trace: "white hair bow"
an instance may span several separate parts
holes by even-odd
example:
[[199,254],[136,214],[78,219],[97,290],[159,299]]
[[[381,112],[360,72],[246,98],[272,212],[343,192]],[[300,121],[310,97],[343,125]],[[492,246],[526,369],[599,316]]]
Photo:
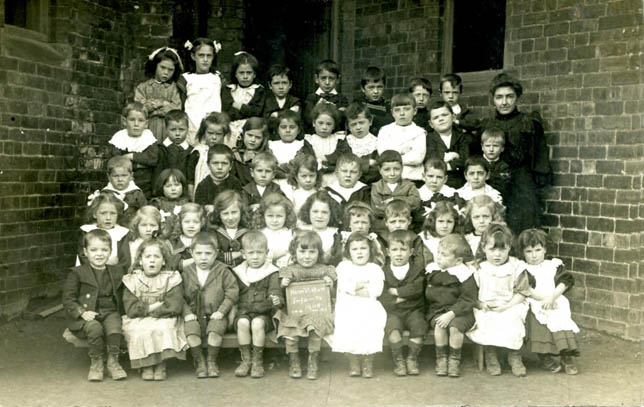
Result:
[[179,63],[181,70],[183,70],[183,65],[181,59],[178,54],[178,53],[175,49],[168,47],[162,47],[157,49],[150,54],[148,58],[151,62],[154,59],[159,52],[168,51],[173,53],[176,57]]
[[189,51],[193,49],[193,44],[189,41],[191,40],[186,40],[186,42],[184,44],[184,48],[185,48]]
[[219,52],[222,48],[222,47],[221,43],[215,40],[213,43],[215,53],[219,53]]

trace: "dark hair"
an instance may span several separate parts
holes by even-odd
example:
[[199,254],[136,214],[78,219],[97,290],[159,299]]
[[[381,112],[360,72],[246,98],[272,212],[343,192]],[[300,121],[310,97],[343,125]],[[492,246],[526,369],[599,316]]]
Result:
[[264,119],[260,117],[249,117],[245,122],[242,128],[242,133],[236,142],[235,151],[243,152],[247,150],[243,140],[244,138],[243,134],[251,130],[260,130],[263,138],[261,143],[255,152],[262,152],[266,150],[268,143],[269,136],[268,129],[266,123]]
[[113,194],[114,193],[102,191],[95,197],[89,205],[87,209],[87,219],[91,222],[95,222],[95,215],[96,211],[101,204],[108,203],[114,205],[117,212],[117,218],[123,214],[124,210],[124,203]]
[[248,227],[249,214],[247,202],[246,201],[239,192],[231,190],[225,190],[217,195],[214,200],[214,211],[209,216],[210,223],[216,226],[223,226],[220,215],[222,212],[235,203],[238,204],[240,212],[240,221],[238,227]]
[[430,96],[432,95],[432,90],[430,81],[424,78],[418,77],[411,79],[409,87],[409,92],[413,94],[414,88],[415,88],[419,86],[427,90]]
[[219,251],[219,247],[217,239],[215,235],[211,232],[198,232],[193,238],[190,246],[191,252],[198,245],[205,245],[213,247],[215,249],[215,253]]
[[414,109],[416,106],[416,102],[414,97],[409,93],[396,93],[392,98],[390,103],[392,108],[400,106],[412,106]]
[[182,74],[183,69],[182,64],[176,51],[170,49],[166,47],[160,51],[151,59],[148,58],[145,65],[145,75],[151,78],[155,78],[157,67],[157,65],[165,59],[170,59],[173,63],[175,68],[172,76],[169,81],[172,82],[176,82]]
[[107,243],[111,250],[112,241],[111,237],[107,231],[102,229],[94,229],[84,234],[83,239],[83,248],[87,248],[91,240],[98,240],[102,242]]
[[256,229],[260,229],[266,227],[264,216],[268,209],[273,206],[280,206],[284,208],[286,216],[284,226],[289,229],[295,228],[297,219],[292,202],[280,193],[268,193],[263,196],[260,202],[259,212],[261,216],[252,218],[257,220],[255,227]]
[[365,104],[361,102],[353,102],[345,109],[345,116],[347,121],[357,119],[360,114],[364,114],[365,118],[369,119],[369,120],[373,118],[373,116]]
[[343,227],[348,230],[349,230],[351,220],[352,216],[365,214],[368,218],[370,223],[370,227],[374,227],[375,218],[373,212],[373,211],[369,205],[361,201],[355,201],[348,203],[344,209],[343,220]]
[[390,246],[393,242],[397,242],[401,243],[411,249],[413,249],[413,245],[417,235],[410,231],[406,230],[397,230],[388,234],[387,239],[388,246]]
[[300,168],[304,167],[306,169],[316,174],[316,180],[315,187],[319,187],[321,183],[321,177],[318,171],[318,163],[316,157],[310,154],[298,153],[292,161],[289,166],[288,183],[294,187],[298,187],[297,180],[297,176],[299,172]]
[[204,142],[204,137],[207,130],[209,124],[218,125],[222,126],[224,131],[224,137],[231,133],[230,126],[230,120],[229,116],[225,113],[221,112],[212,112],[205,116],[202,120],[199,128],[197,132],[196,137],[200,142]]
[[428,110],[431,116],[431,111],[434,110],[443,108],[447,108],[450,113],[453,114],[453,110],[449,103],[442,100],[435,100],[429,105]]
[[402,159],[401,155],[398,151],[392,150],[384,150],[379,156],[377,162],[379,168],[381,168],[385,163],[390,162],[397,162],[401,164],[402,166]]
[[283,110],[278,113],[277,119],[275,122],[274,128],[272,130],[276,133],[274,134],[279,140],[279,126],[283,120],[288,120],[292,121],[297,125],[298,129],[298,136],[302,133],[303,127],[301,117],[299,113],[288,109],[287,110]]
[[489,165],[487,161],[481,156],[477,155],[474,155],[467,158],[463,167],[463,174],[465,174],[471,166],[480,166],[487,172],[485,173],[489,173]]
[[176,109],[172,110],[170,110],[165,116],[164,120],[166,127],[168,126],[170,122],[178,122],[185,121],[187,126],[188,124],[189,126],[189,119],[187,113],[184,111]]
[[410,218],[411,214],[411,210],[407,202],[399,198],[395,198],[386,204],[384,210],[385,216],[385,220],[391,217],[395,217],[400,216]]
[[370,82],[375,82],[382,81],[384,86],[386,83],[386,77],[385,73],[381,68],[374,66],[369,66],[364,70],[361,80],[361,88],[363,88]]
[[295,259],[298,247],[305,249],[315,248],[318,252],[318,263],[322,260],[324,253],[322,241],[320,237],[316,232],[312,231],[296,229],[292,240],[289,245],[289,254]]
[[329,116],[333,119],[334,123],[334,132],[339,125],[340,115],[337,109],[333,104],[327,103],[318,103],[313,109],[311,115],[312,122],[314,122],[320,115],[324,114]]
[[361,166],[360,158],[351,152],[347,152],[342,154],[338,157],[338,158],[336,162],[336,170],[340,168],[341,165],[348,163],[353,163],[357,164],[359,173],[362,173]]
[[330,212],[329,227],[336,227],[340,226],[342,218],[342,210],[339,204],[329,195],[327,191],[322,190],[315,193],[308,197],[307,199],[300,209],[298,214],[298,218],[307,225],[311,225],[310,213],[311,208],[315,202],[321,202],[327,204]]
[[494,77],[491,82],[489,91],[492,96],[494,96],[496,90],[501,87],[512,87],[518,99],[523,93],[523,88],[520,82],[515,78],[506,72],[502,72]]
[[447,172],[447,166],[445,162],[440,158],[432,157],[430,157],[425,160],[423,164],[423,168],[425,172],[429,169],[437,169],[442,171],[446,176]]
[[352,232],[349,236],[344,246],[343,253],[343,257],[349,259],[351,258],[350,253],[350,247],[353,242],[367,242],[369,249],[369,262],[374,263],[375,261],[376,252],[374,243],[367,234],[360,232]]
[[458,75],[453,73],[449,73],[442,76],[439,81],[439,91],[442,92],[443,88],[443,83],[445,82],[449,82],[452,87],[458,87],[460,93],[461,92],[463,88],[462,83],[462,78]]
[[[211,64],[210,71],[212,73],[216,72],[217,60],[217,51],[215,47],[214,41],[204,37],[200,37],[192,41],[192,47],[189,51],[191,55],[198,51],[200,47],[205,46],[209,46],[213,48],[213,60]],[[187,58],[190,65],[190,71],[193,72],[196,70],[196,65],[192,58]]]
[[488,241],[492,242],[493,248],[512,249],[513,237],[511,230],[504,224],[498,223],[491,223],[482,235],[476,254],[477,257],[480,261],[485,255],[484,248],[488,245]]
[[463,221],[457,210],[454,208],[452,203],[448,201],[439,201],[427,216],[423,226],[423,233],[426,239],[430,235],[433,237],[439,237],[436,233],[435,227],[437,218],[443,215],[448,214],[452,215],[454,222],[454,228],[452,233],[460,233],[462,228]]
[[328,59],[321,61],[316,67],[316,75],[318,75],[324,70],[325,70],[336,75],[336,76],[340,76],[340,70],[339,66],[335,61],[330,59]]
[[257,74],[257,70],[259,65],[258,60],[251,54],[244,51],[240,51],[234,55],[231,67],[231,83],[239,85],[238,81],[236,77],[236,72],[240,65],[247,64],[251,67],[255,74]]
[[542,230],[534,228],[524,230],[520,233],[517,239],[517,252],[519,258],[525,261],[524,254],[524,250],[529,247],[540,245],[545,249],[548,241],[548,236],[546,232]]
[[292,80],[290,76],[290,69],[287,67],[283,65],[279,64],[274,64],[269,67],[267,74],[269,79],[268,82],[270,83],[275,76],[282,76],[282,75],[286,76],[289,81],[293,81]]
[[213,156],[217,154],[225,155],[231,164],[233,163],[234,155],[233,151],[227,145],[223,144],[216,144],[209,148],[207,158],[207,160],[209,163]]
[[173,178],[182,185],[183,190],[182,197],[187,197],[188,190],[187,189],[187,180],[185,176],[181,170],[174,168],[167,168],[161,172],[155,181],[153,190],[154,192],[154,196],[163,196],[163,189],[166,182],[171,178]]

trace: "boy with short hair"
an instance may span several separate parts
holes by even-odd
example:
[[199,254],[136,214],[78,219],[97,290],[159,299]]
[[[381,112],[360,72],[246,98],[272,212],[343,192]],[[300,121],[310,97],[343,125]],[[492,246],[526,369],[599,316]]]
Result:
[[262,115],[267,122],[271,119],[276,119],[279,113],[284,110],[291,110],[299,113],[301,108],[301,102],[299,98],[289,93],[292,86],[291,72],[289,68],[280,64],[273,64],[267,72],[269,80],[268,85],[270,91],[265,99],[262,109]]
[[355,201],[368,201],[370,198],[370,187],[359,180],[361,173],[361,161],[357,156],[351,153],[346,153],[339,156],[334,170],[335,180],[325,188],[329,193],[331,197],[335,199],[341,206],[343,210],[348,203]]
[[129,223],[139,209],[147,204],[147,200],[142,190],[136,184],[133,180],[132,161],[124,156],[114,156],[108,162],[108,184],[103,189],[103,191],[112,193],[127,205],[127,209],[124,212],[118,219],[118,223],[123,226],[129,227]]
[[226,190],[231,190],[238,191],[242,189],[241,183],[237,177],[230,174],[233,161],[233,152],[229,147],[223,144],[216,144],[208,150],[208,166],[210,171],[210,175],[202,180],[197,186],[195,192],[194,202],[204,206],[208,212],[212,212],[214,200],[218,194]]
[[66,279],[62,293],[62,302],[67,314],[72,319],[67,328],[77,336],[87,338],[89,345],[89,355],[91,359],[91,364],[88,376],[88,381],[102,381],[104,373],[104,354],[107,345],[107,368],[108,372],[114,380],[124,379],[128,376],[118,362],[122,337],[122,323],[121,312],[123,308],[120,293],[124,271],[122,267],[117,265],[113,266],[106,264],[111,252],[112,239],[106,230],[96,229],[85,234],[83,241],[84,253],[89,263],[72,268]]
[[283,194],[280,186],[273,181],[277,167],[277,160],[273,154],[269,152],[260,152],[252,158],[250,173],[252,180],[242,188],[241,194],[245,199],[250,209],[254,210],[258,208],[262,197],[270,193],[276,193]]
[[395,199],[401,199],[406,202],[411,211],[417,210],[420,206],[420,197],[414,183],[408,180],[402,179],[403,167],[403,163],[401,155],[397,151],[391,150],[385,150],[380,155],[378,159],[378,166],[380,171],[381,179],[372,185],[371,190],[371,204],[376,218],[381,220],[385,215],[385,205]]
[[[454,115],[454,124],[466,131],[476,135],[479,131],[480,125],[480,121],[476,119],[471,110],[460,105],[459,101],[463,90],[462,79],[459,75],[453,73],[449,73],[444,75],[440,78],[439,91],[443,100],[449,104]],[[478,153],[478,151],[474,151],[474,153]]]
[[489,175],[488,184],[492,187],[500,192],[504,202],[508,200],[511,177],[511,170],[508,164],[503,160],[500,157],[504,150],[505,142],[505,135],[502,129],[493,127],[484,130],[481,136],[481,145],[483,152],[483,157],[487,162],[489,166]]
[[[335,61],[328,59],[320,62],[316,67],[315,82],[318,86],[317,90],[306,97],[304,103],[304,109],[302,118],[305,126],[304,131],[300,134],[309,134],[313,132],[312,121],[312,112],[314,107],[319,103],[329,103],[334,105],[342,113],[348,105],[348,99],[337,91],[336,86],[338,85],[340,77],[340,67]],[[343,120],[341,118],[340,123],[337,123],[336,128],[344,128]]]
[[384,71],[378,67],[374,66],[369,66],[363,73],[360,84],[361,86],[361,92],[354,99],[354,101],[364,103],[369,111],[373,118],[370,128],[370,132],[376,136],[382,127],[394,121],[388,102],[384,97],[384,93],[386,82],[386,76]]
[[[427,328],[424,312],[424,281],[425,265],[420,257],[413,255],[413,242],[418,236],[409,231],[397,230],[388,235],[387,261],[383,269],[385,277],[383,291],[379,299],[387,312],[387,321],[385,327],[385,334],[391,348],[394,365],[394,374],[398,376],[413,375],[419,375],[418,356],[422,349],[424,338]],[[404,330],[410,331],[406,363],[403,355],[402,334]]]
[[495,202],[502,204],[503,200],[500,192],[489,185],[485,182],[489,179],[489,166],[487,161],[481,156],[471,156],[466,161],[464,167],[464,172],[466,181],[465,185],[456,191],[461,198],[467,201],[478,195],[487,195]]
[[428,109],[432,93],[431,82],[424,78],[418,77],[411,79],[409,87],[409,91],[415,99],[417,111],[414,117],[414,122],[421,128],[427,129],[429,125],[429,113]]
[[188,115],[183,111],[179,110],[171,110],[166,115],[164,119],[165,123],[165,137],[159,146],[159,155],[155,178],[164,170],[168,168],[175,168],[181,171],[187,179],[189,196],[191,196],[194,188],[194,165],[189,165],[189,158],[194,148],[187,142],[189,123]]
[[474,325],[473,307],[477,304],[478,296],[478,290],[470,268],[463,263],[473,258],[470,248],[465,239],[460,234],[450,234],[440,240],[434,262],[426,266],[426,282],[425,297],[428,303],[426,317],[429,324],[433,329],[436,349],[436,375],[441,376],[460,377],[460,370],[461,350],[465,333]]
[[426,149],[426,131],[412,122],[416,110],[414,98],[408,93],[395,94],[391,101],[392,114],[396,122],[383,126],[378,134],[378,153],[381,154],[387,150],[393,150],[399,152],[401,156],[403,165],[402,178],[420,183],[422,180],[422,163],[425,157]]
[[[408,231],[411,225],[411,212],[409,207],[406,202],[401,199],[395,199],[386,204],[385,209],[385,218],[384,222],[385,226],[384,230],[381,230],[378,237],[378,241],[385,250],[388,248],[388,238],[389,234],[398,230],[403,230]],[[433,261],[433,256],[424,244],[420,236],[416,235],[412,244],[413,252],[417,257],[423,261],[423,266]]]

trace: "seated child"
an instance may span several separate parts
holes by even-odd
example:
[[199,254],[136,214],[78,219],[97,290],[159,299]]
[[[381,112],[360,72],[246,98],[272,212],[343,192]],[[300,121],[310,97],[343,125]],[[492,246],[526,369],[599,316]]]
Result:
[[342,213],[340,206],[326,191],[319,191],[309,197],[301,208],[298,217],[302,223],[299,228],[305,230],[311,230],[317,233],[320,237],[322,241],[322,251],[320,259],[322,263],[336,266],[342,258],[342,248],[341,237],[339,229]]
[[269,152],[263,152],[256,155],[251,162],[251,167],[250,171],[251,181],[244,186],[241,192],[243,197],[252,211],[257,210],[263,196],[270,193],[282,193],[280,186],[273,182],[277,165],[277,161],[274,155]]
[[[301,154],[316,156],[308,141],[298,139],[302,131],[302,124],[299,113],[289,110],[285,110],[278,114],[276,130],[280,140],[270,140],[268,144],[268,148],[276,157],[279,165],[278,178],[286,178],[289,173],[289,164]],[[317,170],[317,161],[316,163],[316,172]]]
[[228,146],[221,144],[216,144],[209,149],[208,154],[208,164],[211,175],[207,177],[197,185],[195,192],[194,202],[204,206],[209,214],[213,209],[213,202],[219,194],[227,190],[241,191],[242,186],[238,178],[231,173],[233,158],[233,152]]
[[[245,260],[233,269],[239,289],[239,298],[238,309],[234,324],[237,334],[242,363],[235,369],[234,375],[238,377],[244,377],[250,374],[254,378],[260,378],[264,376],[263,353],[265,342],[265,334],[275,329],[272,318],[276,310],[285,304],[278,276],[279,269],[268,260],[268,243],[266,237],[259,231],[250,231],[242,237],[242,253]],[[253,349],[252,358],[250,345],[252,340]]]
[[466,266],[463,262],[469,262],[473,257],[468,245],[462,236],[458,234],[451,234],[441,238],[435,257],[435,262],[426,266],[426,284],[425,295],[428,305],[426,318],[433,330],[436,350],[436,364],[435,371],[437,376],[460,377],[460,371],[461,351],[465,334],[473,325],[475,321],[472,309],[477,303],[477,287],[472,275],[472,269]]
[[[396,376],[419,375],[418,356],[422,349],[424,338],[427,328],[424,312],[424,300],[423,296],[425,265],[422,260],[413,255],[412,245],[416,236],[410,231],[399,230],[388,234],[388,260],[383,269],[385,277],[383,292],[379,299],[387,312],[387,320],[385,328],[385,333],[390,345],[394,364],[394,372]],[[408,353],[406,360],[403,355],[402,333],[406,330],[410,332],[409,336]]]
[[268,124],[270,128],[276,125],[278,115],[281,111],[290,110],[300,114],[301,110],[301,102],[299,98],[289,93],[292,86],[291,72],[289,68],[283,65],[275,64],[269,67],[267,74],[269,79],[268,86],[271,91],[267,93],[262,110],[262,116]]
[[344,208],[349,202],[358,201],[369,202],[371,198],[371,194],[370,187],[359,181],[361,174],[360,158],[349,152],[342,155],[338,158],[334,173],[336,179],[324,189]]
[[72,268],[66,279],[62,292],[62,302],[67,314],[71,319],[68,325],[68,329],[77,336],[87,338],[89,345],[89,354],[91,361],[88,377],[88,381],[102,381],[104,373],[104,356],[107,345],[107,371],[114,380],[126,379],[127,375],[118,362],[122,333],[121,313],[122,307],[120,292],[124,269],[120,266],[106,265],[111,252],[112,241],[108,232],[100,229],[95,229],[85,234],[83,238],[83,249],[88,263]]
[[[384,212],[385,216],[384,221],[385,229],[380,232],[378,239],[386,253],[388,249],[388,235],[397,230],[410,230],[411,222],[411,213],[409,207],[406,202],[400,199],[395,199],[386,204]],[[427,264],[433,262],[433,256],[423,242],[420,236],[416,236],[412,244],[413,252],[418,258],[423,260],[423,264]]]
[[[574,358],[579,356],[579,350],[575,334],[579,332],[579,328],[572,319],[569,301],[564,295],[574,284],[574,276],[566,270],[562,261],[556,258],[549,260],[545,259],[547,236],[544,231],[536,229],[527,229],[520,234],[518,240],[518,253],[527,264],[527,271],[536,281],[536,286],[531,295],[527,300],[530,306],[527,321],[529,335],[528,340],[528,349],[538,355],[543,367],[555,373],[562,369],[562,364],[566,374],[574,375],[578,373]],[[560,355],[561,362],[554,359],[553,355]]]
[[479,195],[468,201],[465,210],[465,216],[466,220],[465,229],[466,234],[464,236],[470,247],[472,252],[476,256],[479,252],[479,245],[481,240],[481,236],[492,222],[499,223],[503,223],[505,210],[501,204],[494,202],[488,195]]
[[[302,376],[299,354],[299,337],[308,338],[308,349],[309,353],[307,378],[313,380],[317,379],[318,361],[322,338],[333,333],[333,314],[319,313],[313,315],[303,314],[289,314],[288,308],[284,311],[279,310],[275,317],[279,321],[277,337],[285,337],[285,350],[289,357],[289,376],[294,379]],[[292,264],[280,270],[279,275],[282,287],[287,289],[290,284],[305,281],[323,280],[331,290],[337,277],[333,266],[325,265],[322,261],[322,242],[318,234],[311,231],[297,231],[288,251],[294,260]]]
[[346,205],[344,210],[343,227],[345,230],[341,231],[342,243],[343,251],[349,237],[352,233],[359,232],[366,234],[374,243],[374,262],[382,267],[385,263],[385,257],[383,249],[379,241],[376,233],[371,232],[371,228],[375,221],[371,207],[367,204],[361,201],[354,201]]
[[[319,191],[322,177],[318,175],[317,165],[317,161],[313,155],[305,154],[299,154],[293,161],[289,171],[287,183],[282,183],[281,188],[285,195],[293,204],[294,213],[298,214],[301,208],[310,196]],[[298,225],[302,224],[298,219]]]
[[429,114],[428,107],[432,93],[432,90],[430,81],[424,78],[419,77],[411,79],[409,87],[409,91],[415,99],[417,110],[413,120],[415,124],[424,129],[428,129],[429,125]]
[[[186,140],[188,135],[189,121],[187,114],[180,110],[172,110],[165,116],[165,137],[159,146],[159,156],[156,173],[159,173],[166,169],[174,168],[180,171],[186,176],[189,172],[189,158],[193,151],[193,147]],[[192,196],[192,191],[186,190],[189,195]]]
[[224,144],[225,139],[229,137],[231,132],[229,124],[230,120],[227,114],[214,112],[204,117],[196,134],[196,144],[189,158],[188,169],[186,176],[188,180],[188,188],[191,192],[190,196],[194,198],[195,194],[194,189],[199,183],[210,175],[209,160],[209,149],[218,144]]
[[147,111],[141,103],[133,102],[126,105],[122,112],[124,129],[119,131],[113,135],[109,142],[107,158],[111,158],[119,154],[132,161],[133,177],[134,183],[141,189],[148,199],[151,194],[155,168],[158,162],[158,146],[156,138],[152,132],[147,129]]
[[166,269],[169,259],[168,247],[165,242],[155,238],[151,238],[142,242],[137,251],[134,263],[134,272],[123,276],[123,303],[126,314],[122,320],[123,331],[128,347],[129,358],[133,369],[141,369],[142,378],[147,381],[152,380],[159,381],[167,379],[165,361],[171,358],[185,359],[186,339],[179,318],[184,307],[182,279],[178,272]]
[[172,251],[172,255],[176,258],[177,268],[181,273],[186,269],[188,265],[193,264],[194,260],[190,252],[190,248],[196,235],[206,228],[206,219],[202,205],[188,202],[182,206],[178,215],[179,230],[174,234],[170,240]]
[[414,97],[407,93],[395,94],[391,101],[392,112],[395,122],[382,127],[378,134],[377,150],[380,155],[387,150],[395,150],[401,154],[403,167],[402,172],[402,178],[413,181],[422,181],[422,165],[426,152],[426,131],[412,122],[416,110]]
[[261,117],[252,117],[246,120],[242,128],[242,133],[238,139],[233,151],[234,155],[233,168],[233,174],[235,174],[243,186],[247,185],[252,179],[250,172],[251,162],[256,155],[266,151],[269,137],[266,122]]
[[213,212],[209,214],[209,220],[208,231],[215,234],[218,244],[218,251],[217,260],[222,262],[231,267],[239,265],[243,260],[241,250],[241,238],[248,230],[248,220],[249,222],[248,207],[240,193],[234,190],[225,190],[214,199],[214,208]]
[[[200,232],[194,238],[191,245],[191,251],[194,262],[186,267],[183,273],[183,279],[185,306],[183,310],[187,340],[193,360],[197,378],[219,377],[219,369],[217,362],[218,356],[228,324],[228,315],[239,297],[239,289],[232,270],[226,265],[216,260],[219,248],[216,238],[207,232]],[[202,340],[206,340],[208,347],[206,363],[202,350]]]
[[122,156],[114,156],[108,162],[108,177],[109,183],[101,191],[112,193],[119,199],[124,202],[127,206],[123,214],[119,218],[119,223],[121,226],[128,227],[130,221],[136,212],[143,206],[147,204],[146,197],[139,187],[135,184],[132,178],[132,164],[131,160]]
[[272,263],[281,268],[287,266],[290,259],[288,251],[297,219],[291,202],[280,193],[268,193],[261,198],[258,214],[261,216],[255,217],[258,221],[254,228],[260,230],[264,235],[268,242],[268,258]]
[[464,165],[464,172],[466,183],[456,191],[460,197],[466,201],[470,200],[474,197],[480,195],[487,195],[494,201],[500,204],[503,203],[501,193],[486,183],[489,178],[489,166],[486,160],[479,156],[471,156],[466,161]]
[[488,184],[495,189],[499,191],[505,203],[509,196],[509,189],[511,185],[511,170],[508,164],[500,158],[501,154],[504,150],[505,140],[503,129],[491,127],[484,130],[481,136],[481,145],[483,152],[483,158],[487,161],[489,168],[489,174]]
[[[459,75],[453,73],[449,73],[444,75],[440,78],[439,91],[442,99],[449,104],[454,115],[454,124],[466,131],[475,135],[478,133],[480,127],[479,122],[475,117],[471,110],[462,106],[459,101],[463,89],[462,80]],[[472,151],[475,153],[481,153],[478,151]]]
[[[336,90],[336,86],[340,78],[340,66],[334,61],[329,59],[321,61],[317,66],[314,79],[318,87],[317,91],[306,96],[303,106],[302,118],[304,125],[304,133],[309,133],[313,130],[312,121],[312,112],[316,105],[323,103],[334,105],[338,111],[344,111],[348,105],[348,99]],[[343,123],[337,122],[336,124],[338,128],[343,128]]]
[[512,246],[513,238],[511,231],[505,225],[493,223],[486,230],[481,239],[481,247],[486,259],[477,265],[473,275],[478,287],[478,303],[473,310],[476,323],[467,335],[473,342],[485,346],[485,363],[489,374],[496,376],[502,374],[497,355],[497,348],[506,348],[508,352],[508,362],[514,375],[520,377],[527,375],[520,353],[525,335],[525,319],[529,307],[525,299],[532,292],[525,263],[509,255]]
[[420,205],[420,197],[417,189],[413,182],[402,178],[404,170],[402,158],[400,154],[394,150],[386,150],[381,152],[378,158],[378,165],[381,179],[372,185],[371,190],[371,205],[378,220],[383,219],[385,205],[395,199],[399,199],[404,200],[412,211],[419,209]]
[[452,204],[447,201],[440,201],[431,209],[423,226],[423,230],[419,235],[425,245],[435,258],[439,242],[442,238],[452,233],[461,233],[463,221],[458,211]]
[[318,162],[318,168],[325,173],[330,173],[332,170],[327,162],[327,156],[336,153],[338,150],[342,152],[348,152],[349,148],[345,140],[345,136],[344,132],[336,131],[339,129],[338,125],[340,116],[338,111],[333,105],[321,103],[317,105],[313,110],[311,114],[313,124],[314,134],[305,134],[304,140],[308,142],[311,146]]
[[377,135],[382,127],[394,121],[388,101],[384,97],[384,93],[386,82],[386,76],[384,71],[378,67],[370,66],[365,69],[360,82],[361,88],[361,92],[354,98],[354,102],[364,103],[373,119],[370,124],[369,132]]

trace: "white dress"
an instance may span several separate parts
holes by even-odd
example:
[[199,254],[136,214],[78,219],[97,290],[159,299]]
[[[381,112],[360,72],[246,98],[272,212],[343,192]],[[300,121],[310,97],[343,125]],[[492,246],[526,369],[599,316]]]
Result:
[[222,83],[220,75],[211,73],[204,74],[190,73],[184,73],[183,76],[186,81],[186,92],[185,111],[189,118],[189,132],[187,140],[190,145],[194,146],[197,144],[196,135],[202,120],[208,113],[215,112],[221,112],[222,107],[221,100],[221,91]]
[[432,236],[428,234],[428,238],[426,238],[426,232],[422,232],[418,234],[424,244],[434,257],[435,259],[437,252],[438,246],[441,239],[442,238]]
[[[255,94],[257,88],[262,86],[258,84],[253,84],[245,88],[235,84],[226,85],[230,90],[231,95],[234,101],[239,103],[242,105],[246,105],[251,101]],[[229,147],[234,148],[236,144],[237,139],[242,137],[243,132],[243,127],[247,120],[245,119],[241,119],[230,122],[231,137],[225,142]]]
[[289,253],[289,248],[293,234],[292,230],[285,227],[278,230],[272,230],[266,227],[260,231],[266,236],[268,244],[268,258],[271,262],[279,267],[284,267],[288,265]]
[[[332,351],[363,355],[367,355],[381,352],[387,315],[385,310],[378,299],[382,292],[384,283],[384,273],[378,265],[371,263],[361,266],[357,266],[348,261],[342,261],[336,269],[338,280],[335,313],[335,330],[333,338]],[[361,297],[354,294],[358,282],[365,282],[369,293],[369,297]]]

